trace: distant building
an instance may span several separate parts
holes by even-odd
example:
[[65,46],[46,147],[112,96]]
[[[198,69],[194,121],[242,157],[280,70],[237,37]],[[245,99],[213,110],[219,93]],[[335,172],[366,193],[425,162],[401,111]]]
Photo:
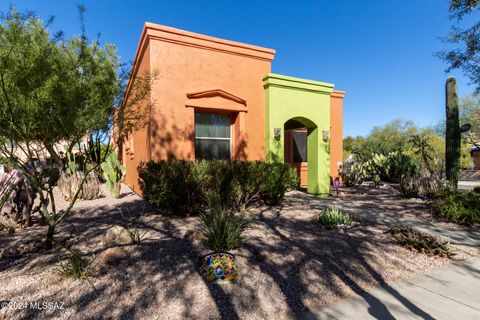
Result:
[[473,164],[473,169],[476,170],[480,170],[480,148],[478,147],[474,147],[470,149],[471,157]]

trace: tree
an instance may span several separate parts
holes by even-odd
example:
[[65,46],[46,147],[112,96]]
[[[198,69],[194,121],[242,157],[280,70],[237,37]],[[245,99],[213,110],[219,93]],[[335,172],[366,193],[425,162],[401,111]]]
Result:
[[471,127],[466,136],[465,142],[469,143],[478,147],[480,147],[480,97],[474,94],[473,94],[461,99],[459,104],[460,112],[460,123],[470,123]]
[[456,21],[449,35],[443,39],[447,43],[455,45],[455,49],[439,51],[438,56],[450,65],[445,72],[457,69],[461,69],[469,77],[471,81],[476,87],[476,94],[480,93],[480,67],[479,63],[480,55],[480,22],[476,22],[462,28],[461,24],[465,22],[464,17],[474,14],[478,14],[480,7],[480,0],[450,0],[450,5],[449,9],[450,15],[450,19]]
[[[71,210],[89,173],[84,165],[83,179],[72,201],[67,209],[57,212],[53,192],[54,184],[48,176],[48,172],[41,167],[35,166],[35,160],[41,158],[38,153],[45,148],[54,161],[62,170],[62,162],[55,146],[63,143],[69,150],[85,136],[100,130],[107,130],[115,99],[120,93],[120,82],[117,74],[119,65],[114,46],[108,45],[102,47],[97,40],[90,44],[84,35],[64,41],[61,33],[53,34],[49,31],[53,18],[45,23],[32,14],[22,14],[12,8],[3,18],[0,27],[0,102],[0,155],[7,158],[31,184],[39,197],[42,215],[48,225],[46,247],[51,249],[56,226],[64,220]],[[80,9],[81,17],[85,10]]]

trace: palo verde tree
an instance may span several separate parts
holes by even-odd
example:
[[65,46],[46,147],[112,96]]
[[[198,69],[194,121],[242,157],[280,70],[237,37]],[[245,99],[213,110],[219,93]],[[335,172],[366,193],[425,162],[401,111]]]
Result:
[[[51,248],[56,226],[65,219],[74,205],[84,181],[81,183],[69,207],[64,210],[56,211],[52,179],[48,179],[45,171],[34,166],[35,160],[41,158],[40,154],[46,150],[52,159],[61,168],[61,160],[57,146],[62,145],[70,149],[87,135],[98,130],[106,130],[112,113],[115,98],[120,95],[121,85],[117,74],[119,63],[113,46],[107,45],[103,47],[96,41],[89,43],[84,35],[64,41],[61,33],[51,33],[52,18],[45,23],[32,14],[22,14],[13,9],[3,15],[0,25],[0,100],[0,155],[6,158],[25,177],[35,190],[41,205],[41,213],[48,226],[46,241],[47,248]],[[83,175],[84,180],[90,172],[85,171]]]
[[[450,19],[454,21],[450,34],[443,39],[447,43],[456,46],[453,49],[440,51],[438,56],[450,65],[446,71],[447,73],[455,69],[460,69],[469,77],[471,81],[476,87],[476,93],[480,93],[480,67],[479,63],[480,55],[480,23],[478,19],[480,7],[480,0],[450,0],[450,5],[449,9],[450,15]],[[473,16],[475,19],[466,19],[464,18]],[[474,22],[466,21],[470,20]]]

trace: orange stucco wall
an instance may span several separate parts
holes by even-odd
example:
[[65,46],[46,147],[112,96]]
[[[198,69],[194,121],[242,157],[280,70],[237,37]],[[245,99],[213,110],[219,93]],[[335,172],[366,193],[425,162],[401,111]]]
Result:
[[[126,173],[125,183],[132,188],[132,190],[138,193],[140,192],[138,184],[138,175],[137,168],[140,162],[149,160],[150,154],[150,148],[148,140],[150,124],[145,127],[131,134],[123,141],[121,153],[122,161],[126,168],[127,175]],[[150,47],[147,41],[143,47],[139,47],[139,51],[137,51],[136,64],[136,68],[133,70],[134,74],[141,75],[141,76],[150,71]],[[149,93],[140,105],[139,108],[147,108],[151,103],[151,96]],[[152,123],[149,119],[147,122]]]
[[[136,75],[148,73],[153,76],[152,88],[143,105],[150,108],[148,125],[129,135],[121,145],[122,161],[127,169],[126,183],[136,192],[140,193],[137,168],[142,161],[155,160],[171,160],[175,159],[194,160],[195,156],[194,143],[194,112],[220,113],[229,115],[231,119],[231,151],[232,159],[245,160],[264,160],[266,151],[265,142],[265,115],[266,105],[263,78],[271,72],[271,63],[275,54],[274,50],[216,38],[150,23],[145,23],[135,57],[133,72],[129,82],[131,87]],[[334,179],[338,174],[338,162],[342,160],[343,150],[342,123],[342,105],[345,92],[333,90],[330,100],[330,174]],[[301,173],[307,172],[305,167]]]
[[343,99],[345,95],[345,91],[334,90],[331,95],[330,106],[330,175],[333,180],[339,175],[339,171],[338,162],[341,162],[343,159],[343,130],[342,126],[343,108]]
[[[135,192],[139,193],[137,167],[140,161],[181,159],[193,160],[195,156],[194,147],[194,112],[215,112],[229,114],[232,119],[232,158],[243,160],[261,160],[265,159],[264,132],[265,95],[262,78],[271,71],[271,62],[276,54],[274,50],[249,45],[215,38],[146,22],[134,62],[155,76],[150,95],[152,105],[150,126],[133,134],[134,151],[132,156],[125,155],[124,162],[127,168],[126,182]],[[142,51],[146,52],[140,57]]]

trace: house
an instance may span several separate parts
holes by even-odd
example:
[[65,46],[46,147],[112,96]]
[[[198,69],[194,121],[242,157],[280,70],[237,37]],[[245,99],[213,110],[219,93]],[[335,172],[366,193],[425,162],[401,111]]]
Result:
[[338,175],[338,162],[342,160],[342,105],[345,92],[334,90],[333,84],[271,73],[271,64],[275,55],[275,50],[217,38],[150,23],[145,23],[137,50],[130,82],[134,82],[138,75],[147,73],[156,74],[148,98],[150,105],[149,119],[145,127],[129,135],[121,145],[122,162],[127,168],[126,184],[139,194],[137,167],[141,162],[178,159],[190,160],[207,159],[257,160],[286,162],[297,168],[303,185],[311,194],[328,194],[331,179]]

